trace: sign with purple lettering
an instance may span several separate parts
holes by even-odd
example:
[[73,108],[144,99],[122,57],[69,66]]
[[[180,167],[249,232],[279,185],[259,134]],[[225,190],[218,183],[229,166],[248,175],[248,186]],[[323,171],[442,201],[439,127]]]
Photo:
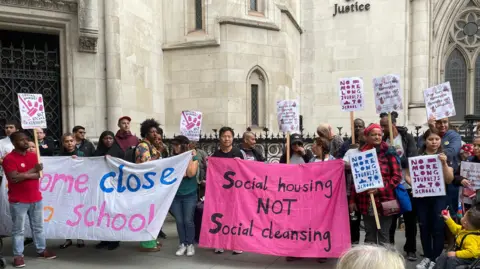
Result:
[[356,192],[359,193],[372,189],[383,188],[384,186],[379,164],[378,161],[377,154],[375,148],[367,151],[363,152],[350,156],[351,169],[354,181]]
[[363,79],[356,77],[350,78],[344,78],[340,79],[339,84],[339,89],[340,103],[342,111],[347,112],[358,111],[364,109],[364,94]]
[[283,100],[281,101],[277,101],[277,117],[279,128],[282,132],[288,132],[293,133],[299,131],[299,126],[300,122],[299,117],[299,104],[297,100]]
[[400,76],[396,75],[388,75],[381,77],[373,79],[374,93],[375,97],[376,111],[377,114],[384,113],[388,113],[394,111],[403,110],[403,95],[402,90],[400,86]]
[[478,190],[480,189],[480,165],[479,163],[467,162],[461,162],[461,176],[468,179],[470,181],[471,189]]
[[437,155],[430,155],[428,156],[422,156],[411,158],[409,158],[409,165],[413,197],[429,197],[442,196],[446,195],[446,191],[442,167],[441,163]]
[[451,89],[450,82],[447,82],[424,90],[424,98],[426,107],[427,115],[428,120],[432,115],[438,120],[445,118],[452,117],[456,115],[456,113]]

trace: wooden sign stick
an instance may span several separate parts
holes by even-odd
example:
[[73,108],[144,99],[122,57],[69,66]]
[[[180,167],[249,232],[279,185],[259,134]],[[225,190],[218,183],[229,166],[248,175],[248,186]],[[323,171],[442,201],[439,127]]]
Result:
[[[39,147],[38,138],[37,130],[35,129],[33,129],[34,133],[34,141],[36,149],[37,158],[39,163],[41,163]],[[43,176],[43,171],[41,171],[39,173],[41,179]]]
[[351,134],[352,143],[350,144],[354,145],[355,143],[355,134],[354,117],[354,113],[352,110],[350,113],[351,132],[352,136]]
[[381,228],[379,220],[378,212],[377,210],[375,201],[374,196],[371,192],[370,195],[370,196],[375,218],[377,229],[380,230]]
[[388,121],[389,133],[390,145],[393,145],[393,139],[394,141],[393,132],[392,119],[390,111],[388,114]]
[[286,163],[289,164],[290,162],[290,134],[291,133],[287,132],[286,141]]

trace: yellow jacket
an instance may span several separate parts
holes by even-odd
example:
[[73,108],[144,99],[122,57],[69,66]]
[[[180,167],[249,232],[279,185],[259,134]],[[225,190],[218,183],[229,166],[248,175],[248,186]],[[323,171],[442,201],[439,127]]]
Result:
[[[457,224],[450,218],[445,221],[452,234],[456,236],[456,245],[462,248],[455,253],[457,258],[465,259],[476,258],[480,257],[480,230],[474,231],[470,231],[464,230],[462,226]],[[471,233],[479,233],[477,234],[473,234]],[[466,236],[465,240],[463,238]]]

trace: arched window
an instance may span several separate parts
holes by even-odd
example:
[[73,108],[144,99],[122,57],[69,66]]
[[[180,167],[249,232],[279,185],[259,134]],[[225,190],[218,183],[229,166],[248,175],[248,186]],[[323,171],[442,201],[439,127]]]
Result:
[[477,55],[477,60],[475,63],[475,90],[474,95],[475,93],[475,114],[480,114],[480,54]]
[[202,30],[203,28],[203,6],[202,1],[204,0],[195,0],[195,30]]
[[266,79],[262,71],[256,69],[251,72],[247,81],[247,124],[252,127],[265,127],[266,121]]
[[467,72],[466,63],[465,59],[459,50],[455,48],[451,53],[447,61],[445,71],[445,81],[449,81],[451,85],[454,102],[456,110],[456,116],[451,119],[463,121],[466,113],[466,104],[467,82]]

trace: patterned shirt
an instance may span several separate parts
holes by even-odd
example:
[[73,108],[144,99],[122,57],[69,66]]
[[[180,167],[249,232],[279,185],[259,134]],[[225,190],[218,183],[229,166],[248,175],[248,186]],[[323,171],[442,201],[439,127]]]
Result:
[[[378,159],[384,185],[384,188],[378,189],[378,192],[374,196],[377,209],[380,215],[382,211],[381,203],[397,199],[396,198],[395,193],[395,189],[400,183],[402,179],[402,170],[396,159],[394,155],[386,156],[385,153],[388,147],[385,143],[382,143],[381,151],[378,154]],[[369,208],[371,204],[370,196],[367,191],[360,193],[356,193],[355,187],[353,185],[352,188],[349,204],[356,204],[358,209],[361,214],[366,215],[369,213]]]
[[160,158],[160,154],[158,150],[153,146],[152,146],[150,142],[146,140],[142,140],[138,145],[135,150],[135,162],[138,163],[142,163],[147,162],[152,160],[156,160]]

